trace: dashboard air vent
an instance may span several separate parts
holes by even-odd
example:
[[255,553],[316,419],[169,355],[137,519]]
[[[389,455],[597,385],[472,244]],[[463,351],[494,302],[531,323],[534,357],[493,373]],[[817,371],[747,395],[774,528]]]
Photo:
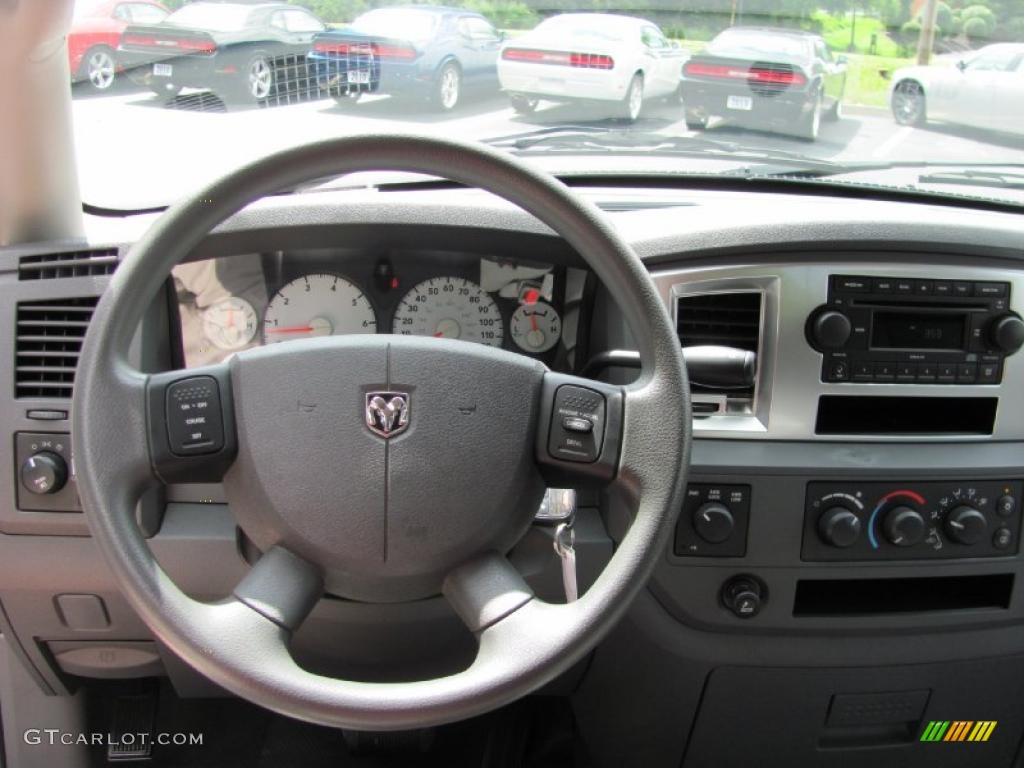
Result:
[[20,257],[18,270],[19,280],[34,280],[79,277],[100,276],[113,274],[118,264],[118,249],[99,249],[67,252],[38,254]]
[[746,292],[697,294],[678,297],[676,314],[677,332],[683,346],[713,345],[731,347],[756,352],[758,348],[761,317],[761,292]]
[[98,301],[97,297],[21,302],[17,305],[16,328],[16,354],[15,375],[16,397],[59,398],[70,398],[80,350],[91,316]]

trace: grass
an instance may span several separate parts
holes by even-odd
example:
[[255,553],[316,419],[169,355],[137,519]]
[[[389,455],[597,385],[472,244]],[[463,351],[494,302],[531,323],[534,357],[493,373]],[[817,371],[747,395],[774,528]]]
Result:
[[[851,31],[854,22],[851,14],[836,16],[819,11],[812,16],[821,26],[821,34],[832,51],[857,53],[887,57],[896,57],[902,54],[900,45],[889,37],[887,30],[881,20],[858,13],[853,31],[853,50],[850,49]],[[871,38],[875,36],[875,50],[871,51]]]

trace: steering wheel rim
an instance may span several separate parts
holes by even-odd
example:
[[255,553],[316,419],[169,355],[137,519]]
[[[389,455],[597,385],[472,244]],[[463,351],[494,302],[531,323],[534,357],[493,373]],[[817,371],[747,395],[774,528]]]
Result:
[[[166,211],[126,256],[97,306],[83,346],[74,393],[72,431],[81,497],[88,524],[126,599],[157,637],[191,666],[231,692],[277,712],[324,725],[369,730],[407,729],[456,721],[488,711],[534,691],[581,659],[614,625],[647,580],[672,531],[685,488],[691,431],[688,386],[678,338],[646,269],[597,208],[552,177],[508,155],[483,146],[444,139],[395,134],[338,138],[282,151],[229,174]],[[618,457],[609,487],[635,510],[631,525],[602,574],[579,601],[558,606],[539,602],[500,552],[485,551],[451,570],[441,590],[478,639],[478,654],[469,668],[447,677],[407,683],[364,683],[325,678],[300,668],[287,651],[288,637],[322,595],[323,575],[318,567],[284,546],[271,546],[230,598],[210,605],[185,596],[155,561],[135,522],[135,507],[142,494],[160,480],[153,465],[153,409],[146,404],[152,377],[136,370],[128,361],[129,346],[147,305],[175,267],[219,224],[256,199],[315,178],[370,170],[414,172],[443,177],[493,193],[535,216],[567,241],[614,292],[641,354],[641,376],[621,390],[621,423]]]

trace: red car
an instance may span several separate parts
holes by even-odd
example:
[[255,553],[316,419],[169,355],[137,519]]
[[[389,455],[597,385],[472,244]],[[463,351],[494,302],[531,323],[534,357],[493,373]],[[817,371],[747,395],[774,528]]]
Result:
[[76,0],[73,23],[68,36],[68,48],[71,77],[73,82],[84,82],[94,91],[107,91],[114,83],[119,67],[116,56],[122,31],[130,24],[152,24],[161,22],[170,12],[163,6],[151,0]]

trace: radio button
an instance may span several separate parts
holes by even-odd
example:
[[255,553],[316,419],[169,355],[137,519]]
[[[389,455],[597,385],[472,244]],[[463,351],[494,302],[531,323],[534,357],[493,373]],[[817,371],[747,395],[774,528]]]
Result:
[[896,379],[899,381],[914,381],[917,373],[917,364],[902,363],[897,366],[896,373]]
[[914,292],[915,286],[914,282],[910,280],[897,280],[895,282],[896,292],[902,294],[910,294]]
[[937,365],[928,363],[930,364],[923,364],[919,365],[917,373],[917,380],[925,382],[934,382],[936,379],[936,375]]
[[973,383],[977,377],[977,365],[973,363],[966,363],[958,366],[957,377],[958,383]]
[[973,295],[973,287],[971,283],[958,281],[953,283],[953,294],[959,297],[968,297]]
[[890,278],[876,278],[873,282],[873,289],[875,293],[891,293],[895,291],[895,281]]
[[873,380],[873,365],[869,362],[859,362],[853,364],[853,380],[868,381]]
[[952,382],[956,380],[957,374],[957,366],[954,364],[938,364],[937,369],[937,379],[941,382]]
[[1000,367],[998,363],[981,363],[978,368],[978,383],[998,383],[1000,378]]
[[836,287],[839,292],[854,292],[861,293],[870,291],[870,282],[867,278],[861,277],[841,276],[836,279]]
[[934,294],[938,296],[948,296],[953,295],[953,284],[949,281],[935,281],[934,286]]
[[874,379],[877,381],[893,381],[895,377],[896,364],[889,362],[887,363],[876,363],[874,367]]
[[997,298],[1006,297],[1008,290],[1008,283],[986,282],[980,282],[975,284],[975,295],[980,297],[993,298]]
[[922,295],[932,295],[934,291],[934,283],[930,280],[918,280],[915,284],[915,293]]

